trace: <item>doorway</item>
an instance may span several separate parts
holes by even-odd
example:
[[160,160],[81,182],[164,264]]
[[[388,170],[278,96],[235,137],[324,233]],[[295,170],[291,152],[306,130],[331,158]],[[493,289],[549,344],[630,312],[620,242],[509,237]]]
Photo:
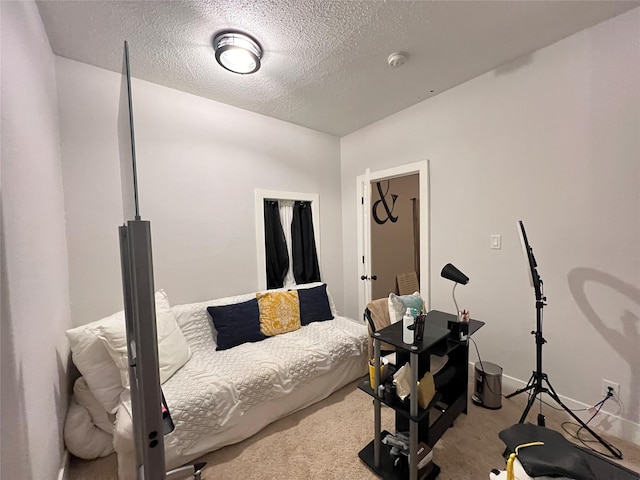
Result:
[[412,277],[416,279],[415,290],[420,276],[419,251],[416,247],[420,246],[419,225],[419,174],[410,174],[403,176],[371,182],[371,278],[371,291],[372,299],[387,297],[389,293],[404,294],[398,283],[398,278]]
[[398,293],[398,276],[403,280],[415,273],[420,292],[428,309],[430,304],[429,271],[429,178],[428,160],[374,172],[366,171],[364,175],[358,176],[358,245],[359,307],[362,312],[370,300],[388,296],[390,292]]

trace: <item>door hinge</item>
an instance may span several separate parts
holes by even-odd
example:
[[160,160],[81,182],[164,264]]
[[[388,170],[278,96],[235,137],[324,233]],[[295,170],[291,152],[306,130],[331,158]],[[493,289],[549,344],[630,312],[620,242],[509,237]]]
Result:
[[364,197],[361,197],[361,204],[364,205]]
[[362,256],[362,261],[363,265],[365,262],[365,258],[366,257]]

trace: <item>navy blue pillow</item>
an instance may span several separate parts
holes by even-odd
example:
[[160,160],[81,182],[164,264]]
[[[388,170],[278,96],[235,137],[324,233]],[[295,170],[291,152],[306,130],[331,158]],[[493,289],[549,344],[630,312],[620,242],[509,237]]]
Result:
[[257,299],[253,299],[245,302],[223,306],[207,307],[207,310],[211,317],[217,333],[217,346],[216,350],[224,350],[249,342],[257,342],[267,338],[260,330],[260,317]]
[[334,318],[331,309],[326,289],[326,284],[315,287],[306,289],[297,289],[299,298],[301,325],[307,325],[313,322],[320,321],[330,320]]

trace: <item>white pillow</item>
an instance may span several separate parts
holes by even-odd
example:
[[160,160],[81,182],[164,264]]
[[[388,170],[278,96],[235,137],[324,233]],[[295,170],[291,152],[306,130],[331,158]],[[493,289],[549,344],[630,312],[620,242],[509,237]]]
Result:
[[81,373],[94,396],[107,412],[115,413],[120,400],[120,395],[123,389],[119,371],[99,337],[98,326],[114,316],[124,323],[124,315],[122,311],[111,316],[71,329],[67,330],[66,334],[70,344],[73,362]]
[[82,459],[91,460],[100,457],[106,457],[114,452],[113,436],[105,432],[93,424],[88,410],[76,402],[75,398],[69,398],[69,406],[65,420],[64,427],[64,437],[65,445],[72,454]]
[[[177,323],[164,290],[160,290],[155,294],[156,308],[156,321],[160,382],[164,383],[168,379],[189,360],[191,353],[185,338]],[[99,336],[116,366],[120,371],[121,385],[125,387],[129,387],[127,341],[124,319],[120,319],[113,316],[98,326]]]
[[109,435],[113,435],[115,415],[106,412],[102,406],[91,392],[84,378],[80,377],[74,382],[73,395],[77,403],[86,409],[94,425]]
[[420,312],[424,307],[423,300],[419,292],[415,292],[410,295],[399,296],[393,293],[390,293],[388,299],[388,304],[390,323],[392,324],[402,320],[407,308],[414,308]]

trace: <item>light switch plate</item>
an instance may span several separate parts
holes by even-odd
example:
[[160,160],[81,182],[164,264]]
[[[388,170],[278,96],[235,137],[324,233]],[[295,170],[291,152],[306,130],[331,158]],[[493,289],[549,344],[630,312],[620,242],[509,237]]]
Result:
[[490,235],[490,248],[493,249],[501,249],[501,235]]

